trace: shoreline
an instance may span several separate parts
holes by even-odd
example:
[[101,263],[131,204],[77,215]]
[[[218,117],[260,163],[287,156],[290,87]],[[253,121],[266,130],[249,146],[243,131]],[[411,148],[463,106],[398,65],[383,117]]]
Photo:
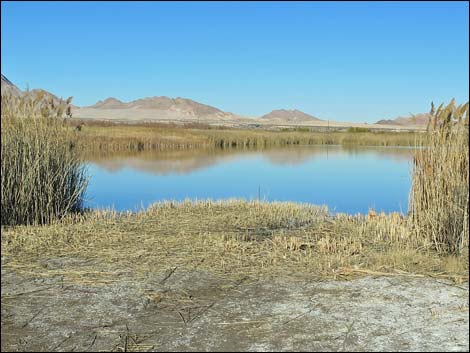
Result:
[[[147,258],[155,258],[155,247],[172,247],[192,255],[187,259],[169,256],[168,264],[180,261],[185,262],[195,256],[205,258],[207,269],[224,272],[228,266],[237,272],[242,269],[266,272],[270,274],[285,270],[285,266],[304,269],[299,272],[331,276],[338,268],[347,267],[383,272],[384,267],[393,272],[395,267],[410,273],[437,274],[448,273],[448,277],[468,276],[468,251],[464,250],[460,257],[440,254],[433,250],[432,244],[423,239],[416,238],[410,227],[410,218],[396,213],[386,214],[350,215],[342,213],[331,216],[326,207],[290,202],[263,202],[231,199],[214,201],[208,200],[173,202],[169,201],[156,203],[141,212],[94,211],[71,216],[50,225],[2,227],[2,256],[21,255],[21,258],[65,255],[69,253],[98,256],[102,247],[113,258],[123,250],[130,257],[133,249],[136,254],[145,250]],[[214,257],[210,254],[221,250],[220,254]],[[152,244],[149,248],[145,243]],[[88,247],[93,242],[93,248]]]
[[320,350],[324,351],[353,350],[432,350],[441,349],[466,350],[468,345],[468,247],[459,257],[440,254],[408,232],[407,219],[396,216],[355,217],[344,215],[330,218],[321,207],[291,203],[233,201],[165,202],[139,213],[94,212],[41,226],[2,227],[1,248],[2,272],[2,350],[88,351],[92,350],[155,351],[208,350],[234,351]]

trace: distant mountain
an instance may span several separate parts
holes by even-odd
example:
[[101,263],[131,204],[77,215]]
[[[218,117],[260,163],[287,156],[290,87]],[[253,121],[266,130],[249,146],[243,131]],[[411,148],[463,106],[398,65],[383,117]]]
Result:
[[2,74],[1,77],[1,95],[8,94],[12,94],[15,96],[23,96],[28,95],[34,97],[39,97],[50,102],[51,98],[55,104],[59,104],[62,99],[55,95],[45,90],[41,89],[34,89],[27,91],[22,91],[17,87]]
[[122,109],[145,110],[149,109],[153,110],[162,111],[178,112],[184,115],[205,116],[215,114],[224,114],[224,112],[211,106],[199,103],[190,99],[182,98],[171,98],[163,96],[159,97],[151,97],[135,100],[128,103],[124,103],[114,98],[107,98],[106,100],[98,102],[94,105],[87,108],[100,109]]
[[190,99],[178,97],[176,98],[171,98],[163,96],[156,96],[136,100],[125,103],[115,98],[110,97],[91,106],[84,107],[75,110],[74,116],[80,118],[87,118],[113,120],[144,120],[148,121],[165,120],[185,121],[189,120],[202,122],[207,121],[244,119],[236,115],[223,111],[214,107],[194,101]]
[[62,99],[51,93],[45,90],[41,89],[32,89],[34,90],[30,90],[28,93],[35,96],[35,97],[39,97],[48,101],[52,100],[55,104],[59,104]]
[[[196,122],[241,121],[246,119],[231,113],[223,111],[214,107],[184,98],[172,98],[161,96],[163,97],[150,97],[136,100],[126,103],[111,97],[97,103],[91,106],[83,107],[72,106],[73,110],[73,116],[79,118],[84,118],[127,121],[136,121],[140,120],[149,121],[192,121]],[[42,89],[34,89],[24,93],[2,74],[1,77],[1,94],[12,94],[16,96],[26,95],[24,94],[38,96],[48,101],[52,99],[57,104],[61,99],[49,92]]]
[[397,125],[397,122],[393,120],[389,119],[383,119],[378,121],[374,124],[387,125]]
[[10,94],[11,94],[15,96],[21,96],[22,94],[21,90],[17,87],[2,74],[1,75],[1,95]]
[[299,123],[303,122],[322,121],[321,119],[315,117],[298,110],[287,110],[282,109],[278,110],[274,110],[267,114],[262,116],[261,119],[276,122],[280,122]]
[[431,116],[431,114],[429,113],[420,113],[422,114],[417,114],[412,116],[406,117],[399,117],[395,119],[391,120],[380,120],[376,122],[376,124],[387,125],[393,125],[410,126],[414,125],[419,126],[426,126],[428,123]]
[[89,107],[89,108],[100,109],[115,109],[124,108],[126,104],[117,99],[111,97],[109,98],[108,98],[103,101],[99,101],[95,104]]
[[[297,125],[326,126],[327,122],[318,118],[298,110],[287,110],[283,109],[275,110],[259,118],[245,117],[218,109],[212,106],[181,97],[173,98],[162,96],[155,96],[124,102],[112,97],[99,101],[93,105],[82,107],[72,106],[73,117],[81,119],[109,120],[129,123],[141,121],[168,122],[180,124],[191,123],[200,123],[234,127],[257,125],[281,126],[286,124]],[[410,117],[401,117],[391,120],[380,120],[375,124],[388,125],[403,129],[410,127],[414,130],[427,125],[430,114],[426,113]],[[39,95],[48,100],[52,99],[56,103],[60,102],[60,98],[45,90],[39,89],[23,92],[2,74],[1,79],[1,89],[2,95],[9,93],[18,96],[29,94]],[[346,127],[354,126],[365,127],[360,124],[354,123],[329,121],[327,126]]]

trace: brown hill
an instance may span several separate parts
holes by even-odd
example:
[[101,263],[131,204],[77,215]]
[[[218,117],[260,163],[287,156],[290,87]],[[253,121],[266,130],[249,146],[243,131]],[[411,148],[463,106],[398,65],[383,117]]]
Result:
[[85,108],[102,109],[122,109],[145,110],[167,111],[172,112],[178,112],[184,115],[205,116],[215,114],[224,114],[224,112],[218,109],[208,105],[202,104],[192,100],[184,98],[171,98],[163,96],[159,97],[150,97],[136,100],[126,103],[124,103],[114,98],[107,98],[106,100],[97,102],[96,104]]
[[10,94],[15,95],[13,96],[18,96],[22,95],[22,94],[21,90],[17,87],[2,74],[1,75],[1,95]]
[[420,113],[422,114],[418,114],[407,117],[399,117],[395,119],[391,120],[381,120],[376,122],[376,124],[389,125],[414,126],[412,125],[421,126],[426,126],[431,116],[430,113]]
[[286,122],[293,123],[291,122],[299,123],[303,122],[322,121],[322,120],[310,115],[298,110],[287,110],[281,109],[279,110],[274,110],[267,114],[262,116],[261,119],[268,120],[275,122]]
[[382,119],[384,120],[380,120],[375,123],[375,124],[386,125],[397,125],[397,122],[393,121],[395,120],[387,119]]
[[44,99],[48,101],[52,100],[54,103],[58,104],[61,100],[60,98],[53,94],[45,90],[41,89],[33,89],[33,90],[26,92],[29,94],[33,96],[34,97],[38,97]]
[[398,117],[398,118],[394,120],[396,121],[401,125],[427,125],[432,114],[428,113],[420,113],[422,114],[418,114],[408,117]]
[[[35,98],[39,98],[45,101],[49,101],[51,100],[57,105],[64,100],[49,92],[45,90],[41,89],[35,89],[27,91],[22,91],[18,88],[2,74],[1,77],[1,95],[7,94],[11,94],[15,96],[26,96]],[[77,108],[75,107],[72,105],[73,108]]]
[[238,120],[242,118],[234,114],[223,111],[214,107],[185,98],[172,98],[162,96],[158,97],[150,97],[139,99],[126,103],[114,98],[108,98],[93,105],[74,110],[74,116],[80,118],[86,118],[110,120],[147,121],[196,121],[200,122]]
[[224,112],[220,110],[211,106],[199,103],[192,100],[179,97],[175,99],[163,96],[161,97],[152,97],[141,99],[136,100],[129,103],[128,102],[128,106],[134,109],[147,109],[164,110],[179,112],[185,114],[196,116],[204,116],[223,113]]
[[89,107],[89,108],[100,109],[116,109],[123,108],[127,105],[126,104],[117,99],[111,97],[109,98],[108,98],[103,101],[99,101],[95,104]]

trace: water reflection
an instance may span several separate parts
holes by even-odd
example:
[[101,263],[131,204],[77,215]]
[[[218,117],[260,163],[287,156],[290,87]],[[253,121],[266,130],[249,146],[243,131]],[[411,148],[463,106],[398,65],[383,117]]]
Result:
[[316,158],[336,158],[341,155],[350,156],[370,155],[379,158],[386,158],[398,161],[409,161],[414,150],[409,148],[388,147],[326,146],[293,146],[281,148],[263,149],[207,149],[163,151],[123,152],[106,155],[92,155],[86,156],[86,160],[110,172],[117,172],[125,168],[129,168],[157,175],[180,174],[187,174],[199,169],[203,169],[221,162],[256,156],[263,158],[275,165],[289,165],[293,166],[314,160]]
[[264,200],[292,201],[325,204],[333,211],[353,213],[359,212],[364,213],[370,208],[387,212],[395,211],[406,212],[410,181],[409,168],[413,150],[409,148],[325,146],[294,146],[283,148],[256,150],[246,149],[171,151],[115,154],[108,156],[89,156],[90,185],[87,191],[88,205],[92,207],[112,207],[119,210],[136,209],[164,199],[223,199],[235,197],[250,199],[257,198],[259,189]]

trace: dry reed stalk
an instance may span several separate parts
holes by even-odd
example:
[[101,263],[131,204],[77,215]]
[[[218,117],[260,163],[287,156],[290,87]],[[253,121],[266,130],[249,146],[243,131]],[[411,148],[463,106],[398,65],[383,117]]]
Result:
[[1,110],[1,221],[1,225],[32,224],[45,224],[70,213],[80,211],[82,206],[82,198],[86,185],[86,179],[83,167],[74,149],[76,138],[74,131],[64,123],[64,119],[70,114],[70,100],[58,102],[50,97],[46,97],[41,93],[35,95],[31,94],[20,97],[2,95]]
[[426,137],[423,142],[425,146],[418,144],[418,148],[415,154],[412,176],[412,189],[410,195],[410,214],[415,236],[433,244],[436,250],[443,253],[461,253],[468,246],[469,232],[469,220],[468,216],[469,196],[469,127],[468,123],[469,115],[469,103],[458,106],[452,101],[446,106],[441,105],[437,110],[432,108],[432,118],[429,123]]

